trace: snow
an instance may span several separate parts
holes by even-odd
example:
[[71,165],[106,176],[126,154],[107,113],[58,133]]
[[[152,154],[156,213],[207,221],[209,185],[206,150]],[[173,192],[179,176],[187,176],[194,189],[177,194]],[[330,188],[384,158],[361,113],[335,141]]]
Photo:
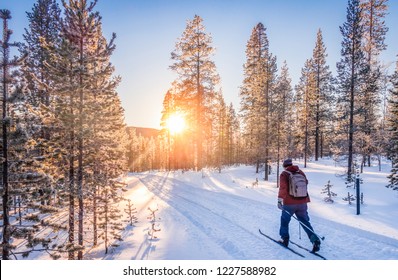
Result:
[[[269,182],[262,180],[263,174],[256,174],[253,166],[243,166],[224,168],[220,174],[217,170],[206,169],[202,172],[185,171],[130,173],[124,179],[128,186],[125,197],[130,199],[138,211],[137,215],[138,221],[134,226],[127,226],[123,232],[123,241],[117,241],[118,246],[105,255],[103,245],[92,249],[85,253],[84,259],[99,260],[215,260],[293,260],[302,258],[259,235],[258,229],[278,239],[280,211],[276,206],[277,202],[276,173],[271,174]],[[342,198],[347,196],[347,192],[355,193],[354,188],[347,188],[342,177],[344,169],[329,158],[314,162],[308,162],[307,168],[303,168],[303,162],[296,162],[308,177],[310,194],[309,212],[314,230],[326,239],[322,242],[320,253],[328,259],[337,260],[398,260],[398,192],[386,188],[391,163],[385,161],[382,165],[382,170],[378,172],[378,166],[366,167],[361,175],[363,182],[360,189],[364,194],[364,203],[361,207],[361,214],[356,216],[356,204],[349,205]],[[310,242],[293,218],[290,225],[291,239],[306,247],[311,248]],[[155,228],[161,228],[156,234],[157,238],[151,239],[148,234],[152,223],[146,218],[150,215],[148,208],[157,209]],[[329,180],[333,186],[331,190],[337,194],[332,204],[323,202],[325,195],[320,193]],[[319,259],[292,245],[290,246],[305,255],[305,259]],[[253,185],[257,177],[259,181],[258,187]]]

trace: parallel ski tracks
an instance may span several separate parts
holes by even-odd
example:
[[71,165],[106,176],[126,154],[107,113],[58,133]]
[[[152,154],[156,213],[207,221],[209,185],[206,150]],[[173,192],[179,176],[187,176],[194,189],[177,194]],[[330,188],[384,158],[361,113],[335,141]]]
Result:
[[[266,252],[271,248],[265,246],[262,238],[250,229],[246,228],[235,221],[227,217],[224,208],[220,207],[220,203],[225,204],[231,201],[222,201],[206,196],[204,200],[207,203],[211,203],[211,205],[205,205],[184,196],[179,193],[170,194],[170,191],[163,189],[168,177],[157,178],[157,180],[152,179],[157,177],[152,177],[149,181],[144,179],[140,179],[143,184],[150,190],[158,195],[162,200],[184,216],[194,225],[205,234],[214,240],[225,251],[234,258],[239,259],[257,259],[262,255],[257,252],[264,250],[264,255],[275,256],[275,254],[270,254]],[[240,205],[239,209],[242,217],[246,217],[243,213],[248,202],[247,199],[236,197],[239,202],[228,206],[233,207]],[[247,242],[236,243],[237,236],[243,239],[247,240]],[[209,220],[213,221],[211,225],[205,226]],[[259,215],[259,219],[264,218]],[[249,252],[256,252],[252,254]]]

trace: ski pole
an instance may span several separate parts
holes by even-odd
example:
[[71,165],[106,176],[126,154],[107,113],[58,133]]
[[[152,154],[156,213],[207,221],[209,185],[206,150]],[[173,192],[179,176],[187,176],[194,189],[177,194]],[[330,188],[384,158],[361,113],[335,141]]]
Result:
[[284,211],[290,215],[292,217],[298,221],[302,226],[306,228],[319,238],[322,240],[326,239],[324,238],[326,237],[322,237],[320,236],[316,233],[310,228],[299,220],[298,218],[290,214],[287,210],[283,209],[283,211]]

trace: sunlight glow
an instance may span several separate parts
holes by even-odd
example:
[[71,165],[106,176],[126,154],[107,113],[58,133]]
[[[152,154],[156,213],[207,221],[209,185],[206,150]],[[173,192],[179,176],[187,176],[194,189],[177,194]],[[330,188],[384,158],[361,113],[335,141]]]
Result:
[[184,130],[185,126],[185,122],[184,118],[181,114],[175,113],[168,118],[167,123],[167,127],[171,133],[180,133]]

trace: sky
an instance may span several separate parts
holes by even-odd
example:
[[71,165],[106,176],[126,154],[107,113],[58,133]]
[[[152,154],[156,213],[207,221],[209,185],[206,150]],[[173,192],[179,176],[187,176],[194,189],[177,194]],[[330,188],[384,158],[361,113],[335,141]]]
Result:
[[[246,44],[255,25],[260,22],[266,27],[271,51],[277,58],[278,68],[286,61],[288,66],[293,86],[298,82],[301,70],[306,60],[311,58],[318,29],[322,30],[324,42],[328,53],[327,61],[333,74],[340,59],[341,43],[342,39],[339,28],[346,20],[347,0],[201,0],[98,0],[96,8],[102,17],[104,37],[110,39],[113,32],[117,34],[116,49],[111,59],[115,67],[115,75],[121,75],[122,81],[117,89],[125,111],[125,120],[128,126],[159,128],[163,99],[165,94],[177,76],[169,68],[172,64],[171,53],[186,27],[187,20],[192,20],[195,15],[202,17],[204,26],[213,39],[213,47],[217,50],[213,58],[221,79],[221,86],[225,100],[228,104],[232,103],[238,112],[240,107],[239,88],[243,79],[243,65],[246,59],[245,54]],[[8,27],[14,31],[12,41],[22,41],[22,35],[28,26],[26,12],[31,10],[36,0],[0,0],[0,9],[10,9],[12,17]],[[386,38],[387,50],[382,53],[381,60],[385,63],[393,66],[397,60],[398,48],[398,0],[389,0],[389,15],[385,18],[389,31]]]

